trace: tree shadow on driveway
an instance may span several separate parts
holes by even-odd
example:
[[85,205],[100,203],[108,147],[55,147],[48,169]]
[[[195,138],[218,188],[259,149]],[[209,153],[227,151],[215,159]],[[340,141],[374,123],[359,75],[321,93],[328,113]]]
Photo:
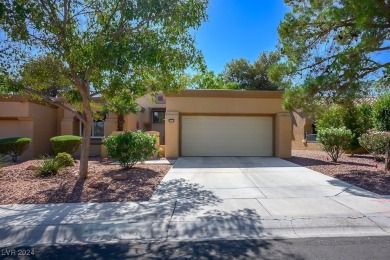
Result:
[[[182,237],[186,236],[190,238],[196,235],[207,236],[213,232],[213,236],[220,236],[231,230],[234,234],[249,234],[248,238],[254,236],[261,237],[263,230],[260,216],[253,210],[244,208],[240,211],[232,211],[226,212],[218,210],[216,206],[223,201],[210,191],[204,190],[198,185],[189,183],[182,179],[175,179],[170,181],[162,182],[159,188],[159,193],[150,200],[143,202],[111,203],[79,203],[24,205],[0,205],[0,247],[47,244],[82,243],[95,243],[107,241],[138,240],[165,241],[169,238],[169,233]],[[206,207],[216,207],[213,212],[209,212],[196,219],[196,224],[192,226],[193,230],[188,226],[173,230],[177,225],[172,223],[172,218],[178,198],[187,198],[181,201],[181,207],[175,212],[183,216],[193,216]]]
[[[288,243],[281,240],[263,240],[268,235],[264,230],[262,217],[253,209],[247,208],[231,211],[220,210],[217,206],[223,201],[210,191],[204,190],[199,185],[189,183],[182,179],[176,179],[163,182],[150,201],[137,203],[114,203],[18,205],[5,210],[6,206],[0,206],[0,248],[33,249],[35,255],[31,259],[51,259],[55,258],[78,259],[82,258],[105,259],[125,259],[129,258],[144,259],[259,259],[304,259],[298,255],[291,253],[288,249]],[[186,217],[190,217],[193,221],[173,221],[173,213]],[[201,211],[210,207],[200,215],[196,216]],[[179,200],[180,207],[175,206]],[[278,246],[273,245],[277,242]]]

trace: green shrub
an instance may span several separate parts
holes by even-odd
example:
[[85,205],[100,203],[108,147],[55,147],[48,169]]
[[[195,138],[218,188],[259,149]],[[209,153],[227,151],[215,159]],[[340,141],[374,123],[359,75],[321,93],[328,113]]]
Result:
[[108,156],[115,160],[119,162],[121,166],[127,168],[131,168],[135,163],[144,161],[153,155],[157,151],[156,147],[157,141],[157,136],[152,136],[145,132],[131,132],[127,131],[122,133],[112,135],[105,139],[102,143],[106,146]]
[[332,159],[332,161],[336,162],[341,154],[346,150],[350,149],[353,138],[352,131],[345,128],[344,126],[340,128],[332,128],[320,129],[317,134],[317,137],[324,151],[326,151]]
[[390,140],[390,132],[383,132],[371,130],[368,131],[368,132],[362,135],[359,139],[360,145],[366,149],[369,153],[373,155],[375,160],[382,160],[386,151],[386,149],[387,145]]
[[344,111],[342,107],[339,105],[331,105],[331,106],[326,108],[326,109],[321,110],[321,113],[317,114],[316,123],[316,125],[317,129],[336,128],[340,127],[345,126],[344,120],[343,119],[344,115]]
[[376,129],[380,131],[390,131],[390,93],[387,93],[387,94],[381,97],[375,102],[373,111],[374,123]]
[[332,105],[322,110],[322,112],[317,115],[316,125],[317,129],[333,128],[337,128],[344,127],[347,129],[351,130],[354,135],[351,144],[351,149],[355,149],[360,147],[359,141],[359,137],[373,127],[372,113],[373,107],[368,103],[364,103],[358,104],[350,103],[343,105]]
[[56,154],[64,152],[69,154],[73,154],[79,147],[82,141],[82,137],[78,136],[68,135],[64,135],[60,136],[57,136],[50,139],[53,149],[55,153]]
[[57,164],[58,164],[62,167],[73,166],[75,165],[75,163],[71,155],[67,153],[63,152],[62,153],[58,153],[54,159]]
[[56,160],[52,158],[47,156],[43,156],[42,159],[43,161],[41,165],[37,167],[36,171],[35,169],[36,174],[42,177],[45,177],[57,174],[58,172],[62,167]]
[[15,162],[17,161],[17,157],[21,155],[28,147],[28,146],[31,142],[31,138],[19,137],[12,137],[10,138],[0,139],[0,154],[6,155],[10,155],[14,163]]

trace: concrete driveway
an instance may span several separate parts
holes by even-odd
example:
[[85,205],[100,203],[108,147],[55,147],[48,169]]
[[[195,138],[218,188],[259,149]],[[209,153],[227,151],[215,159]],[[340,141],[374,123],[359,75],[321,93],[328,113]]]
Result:
[[[361,234],[376,232],[388,235],[390,230],[390,200],[384,197],[322,174],[278,158],[268,157],[183,157],[178,159],[163,181],[153,198],[157,199],[162,196],[175,200],[175,209],[172,215],[170,226],[170,238],[189,238],[225,237],[229,234],[233,236],[259,237],[267,233],[272,236],[278,236],[278,231],[283,230],[281,236],[316,236],[343,235],[356,235],[357,226]],[[171,189],[164,189],[165,185]]]

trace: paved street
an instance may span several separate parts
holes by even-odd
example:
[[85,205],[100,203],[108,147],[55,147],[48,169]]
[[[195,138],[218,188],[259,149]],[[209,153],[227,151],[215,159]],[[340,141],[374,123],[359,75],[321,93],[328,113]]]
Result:
[[216,240],[221,239],[280,239],[322,237],[373,236],[388,236],[390,231],[390,199],[364,190],[349,184],[277,158],[245,157],[187,157],[178,159],[150,200],[145,202],[109,203],[88,203],[33,205],[0,205],[0,247],[47,244],[86,243],[100,243],[136,240],[160,242]]
[[[38,259],[42,260],[63,259],[69,260],[74,259],[273,259],[277,260],[284,259],[308,260],[315,259],[323,259],[364,260],[368,259],[373,260],[387,260],[390,252],[388,246],[390,243],[390,237],[346,237],[344,238],[314,238],[292,239],[266,240],[259,239],[235,240],[193,241],[182,241],[152,242],[132,241],[113,243],[99,244],[46,245],[33,247],[26,247],[2,249],[0,258],[9,259]],[[19,250],[20,256],[11,255],[12,250],[16,250],[16,255]],[[20,254],[32,253],[35,255],[25,256]]]

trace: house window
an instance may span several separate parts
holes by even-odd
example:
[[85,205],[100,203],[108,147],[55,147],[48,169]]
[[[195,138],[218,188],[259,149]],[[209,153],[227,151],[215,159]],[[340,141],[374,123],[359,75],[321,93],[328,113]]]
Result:
[[161,92],[157,94],[156,97],[156,103],[159,104],[165,104],[164,94]]
[[310,132],[305,132],[305,138],[308,143],[311,142],[317,142],[317,136],[316,125],[314,124],[312,124],[310,128]]
[[152,111],[152,123],[163,124],[165,123],[165,111]]
[[[104,137],[104,121],[100,120],[94,120],[93,123],[91,131],[91,137],[94,138],[100,138]],[[84,126],[80,121],[80,136],[82,136]]]

